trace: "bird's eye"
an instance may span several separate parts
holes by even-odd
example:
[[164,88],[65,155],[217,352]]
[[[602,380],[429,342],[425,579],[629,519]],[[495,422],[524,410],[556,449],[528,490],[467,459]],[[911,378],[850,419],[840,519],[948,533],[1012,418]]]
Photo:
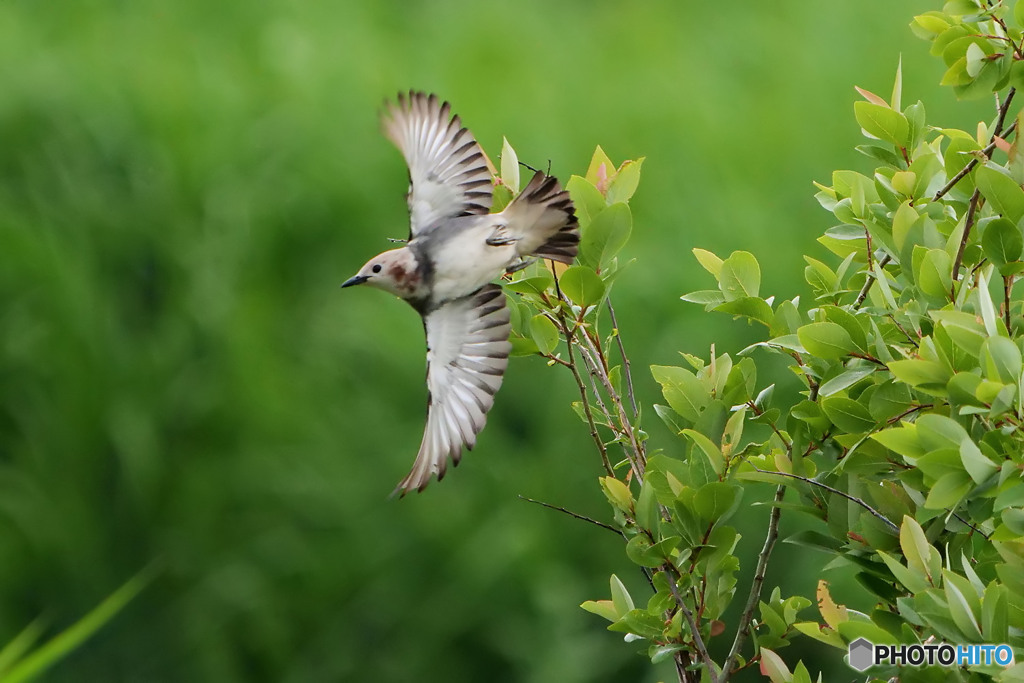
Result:
[[383,267],[379,264],[374,264],[371,269],[373,273],[379,273]]

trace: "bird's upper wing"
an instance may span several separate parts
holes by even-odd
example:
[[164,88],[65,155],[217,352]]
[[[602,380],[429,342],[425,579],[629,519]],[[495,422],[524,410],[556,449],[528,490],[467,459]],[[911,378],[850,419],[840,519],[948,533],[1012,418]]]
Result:
[[436,96],[417,92],[398,95],[397,103],[388,104],[383,117],[384,133],[401,151],[406,161],[410,177],[409,203],[412,238],[436,225],[440,219],[464,215],[488,213],[492,204],[492,180],[484,154],[472,134],[462,126],[458,116],[450,117],[450,106],[448,102],[441,103]]
[[463,446],[472,450],[477,435],[483,428],[496,393],[501,385],[511,347],[508,339],[510,332],[510,316],[503,292],[499,285],[489,284],[469,296],[449,302],[424,317],[428,348],[427,356],[428,364],[427,382],[429,394],[427,423],[417,458],[411,471],[395,490],[403,495],[411,489],[423,490],[435,474],[439,480],[445,475],[449,456],[457,465],[460,460]]

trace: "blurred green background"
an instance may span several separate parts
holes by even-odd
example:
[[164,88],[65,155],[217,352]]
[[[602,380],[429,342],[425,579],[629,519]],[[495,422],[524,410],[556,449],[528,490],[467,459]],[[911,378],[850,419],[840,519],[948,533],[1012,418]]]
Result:
[[[377,133],[379,103],[402,88],[430,89],[449,99],[494,158],[507,135],[523,160],[564,177],[583,172],[596,143],[617,160],[647,156],[627,258],[637,259],[618,279],[614,298],[645,405],[658,397],[645,365],[678,363],[678,352],[737,351],[752,337],[745,326],[678,301],[679,294],[709,285],[689,249],[751,250],[764,264],[763,293],[802,294],[803,252],[828,259],[812,240],[831,223],[812,198],[811,179],[827,180],[835,167],[870,170],[852,114],[854,83],[888,96],[899,55],[904,62],[904,102],[925,99],[931,120],[971,129],[983,105],[959,105],[937,86],[943,67],[906,28],[913,14],[939,6],[927,1],[684,3],[674,1],[366,2],[311,0],[46,3],[11,0],[0,4],[0,644],[41,615],[52,633],[66,627],[148,563],[162,568],[157,580],[112,623],[46,677],[53,681],[651,681],[669,677],[577,604],[607,595],[607,575],[615,571],[642,597],[643,583],[611,534],[518,500],[520,493],[605,519],[607,507],[595,482],[601,467],[571,409],[572,378],[536,359],[515,359],[477,450],[441,484],[399,502],[386,497],[411,464],[421,435],[424,401],[422,328],[414,312],[381,292],[337,289],[367,258],[407,233],[401,156]],[[782,545],[766,586],[810,593],[827,558]],[[764,514],[757,511],[738,522],[753,553],[761,546]],[[838,653],[809,650],[811,670],[843,671]],[[651,412],[648,426],[654,447],[679,447]],[[853,588],[832,592],[838,601],[862,598]]]

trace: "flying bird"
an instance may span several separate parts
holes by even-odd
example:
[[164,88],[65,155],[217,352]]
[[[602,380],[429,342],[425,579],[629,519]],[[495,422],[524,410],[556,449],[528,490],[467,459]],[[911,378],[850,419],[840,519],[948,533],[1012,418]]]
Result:
[[399,148],[408,166],[410,230],[405,246],[375,255],[342,288],[364,283],[403,298],[421,315],[426,333],[428,403],[426,425],[416,460],[409,474],[397,486],[395,494],[424,489],[433,476],[443,479],[449,458],[457,465],[464,449],[472,449],[502,382],[510,351],[510,317],[502,287],[492,282],[536,256],[568,264],[576,257],[580,231],[571,199],[556,178],[537,171],[525,188],[500,213],[491,213],[493,182],[486,157],[474,137],[451,112],[451,106],[431,94],[411,92],[386,105],[381,121],[385,136]]

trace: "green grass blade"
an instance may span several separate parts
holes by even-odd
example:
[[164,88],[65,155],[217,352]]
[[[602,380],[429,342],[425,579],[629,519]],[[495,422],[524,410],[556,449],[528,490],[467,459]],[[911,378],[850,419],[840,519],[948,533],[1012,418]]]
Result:
[[3,673],[12,668],[40,637],[43,631],[42,619],[36,619],[27,626],[0,650],[0,680],[6,680]]
[[[6,674],[0,673],[0,683],[22,683],[34,679],[82,644],[121,611],[151,580],[153,571],[149,567],[129,580],[95,608],[74,624],[35,650],[15,665]],[[10,649],[9,644],[3,651]]]

